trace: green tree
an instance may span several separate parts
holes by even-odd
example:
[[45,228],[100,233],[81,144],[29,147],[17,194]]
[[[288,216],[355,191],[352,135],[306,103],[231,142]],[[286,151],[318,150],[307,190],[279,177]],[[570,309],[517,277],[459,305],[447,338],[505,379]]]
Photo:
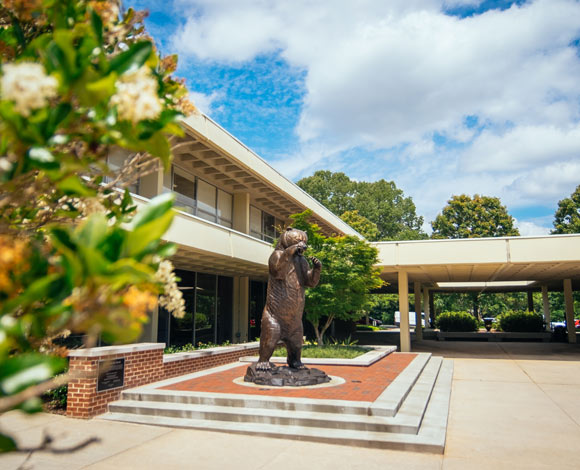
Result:
[[335,214],[339,216],[348,211],[354,210],[353,199],[356,188],[356,182],[352,181],[347,175],[341,172],[334,173],[329,171],[320,170],[315,172],[312,176],[303,178],[297,182],[297,185],[326,207]]
[[578,185],[576,189],[569,198],[562,199],[558,203],[558,208],[555,213],[553,224],[555,228],[551,233],[554,234],[561,234],[580,233],[580,185]]
[[509,215],[505,206],[501,205],[499,198],[483,196],[476,194],[472,197],[462,194],[451,198],[441,212],[431,224],[433,229],[432,238],[471,238],[486,237],[519,236],[519,231],[514,226],[514,218]]
[[[182,83],[170,76],[176,66],[176,57],[160,58],[142,26],[145,15],[129,9],[121,17],[117,1],[39,0],[3,2],[0,8],[0,346],[0,413],[14,408],[30,412],[40,411],[39,394],[74,377],[68,374],[53,378],[66,369],[66,350],[57,342],[71,333],[84,334],[89,347],[101,336],[106,342],[125,342],[137,339],[148,319],[147,312],[158,303],[177,314],[183,314],[183,303],[170,262],[165,258],[175,253],[175,246],[160,241],[173,219],[173,195],[160,195],[137,212],[128,191],[119,191],[143,175],[171,162],[170,135],[183,135],[176,120],[193,109]],[[121,169],[108,168],[107,157],[115,150],[131,155]],[[0,451],[15,450],[16,444],[10,437],[0,434]]]
[[375,182],[355,182],[343,173],[333,173],[329,171],[317,171],[314,175],[302,179],[297,182],[299,186],[337,215],[341,216],[346,212],[357,211],[359,216],[366,218],[377,226],[378,234],[374,240],[397,240],[426,238],[426,236],[421,230],[424,218],[417,216],[415,205],[410,197],[405,197],[403,191],[396,187],[395,183],[383,179]]
[[376,224],[367,219],[367,218],[360,215],[357,210],[352,211],[346,211],[339,217],[369,241],[377,241],[379,237],[379,230]]
[[293,216],[293,227],[306,231],[309,237],[307,255],[316,257],[321,261],[323,266],[319,285],[315,288],[306,290],[305,318],[314,326],[318,346],[323,346],[325,333],[335,319],[346,320],[359,320],[372,305],[372,298],[369,292],[373,289],[379,288],[383,283],[380,277],[380,270],[374,267],[378,260],[378,251],[367,242],[353,236],[342,236],[326,237],[320,234],[320,228],[309,222],[310,210]]

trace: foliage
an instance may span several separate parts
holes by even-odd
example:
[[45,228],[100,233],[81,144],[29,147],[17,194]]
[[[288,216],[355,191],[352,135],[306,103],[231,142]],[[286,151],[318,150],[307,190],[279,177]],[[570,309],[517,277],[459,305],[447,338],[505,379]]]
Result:
[[[3,2],[0,12],[0,412],[17,407],[28,412],[41,411],[39,394],[64,383],[70,376],[52,378],[66,368],[66,349],[52,341],[70,333],[85,334],[87,346],[94,344],[99,336],[109,343],[131,341],[138,337],[159,294],[170,310],[179,311],[182,304],[170,263],[163,258],[174,254],[175,246],[159,241],[173,220],[173,197],[167,194],[157,197],[137,212],[128,191],[119,192],[117,188],[126,188],[143,175],[169,165],[171,157],[170,136],[183,134],[176,120],[195,109],[186,99],[187,92],[182,82],[170,77],[176,66],[176,57],[160,58],[142,25],[145,15],[129,9],[120,18],[118,2],[110,0],[37,0]],[[107,159],[113,152],[129,156],[118,172],[109,167]],[[9,436],[0,436],[0,451],[14,450],[16,445]]]
[[42,397],[45,403],[50,403],[54,408],[63,410],[66,409],[67,404],[68,386],[67,384],[60,386],[46,392]]
[[[346,218],[356,223],[358,227],[352,226],[371,241],[385,240],[425,239],[426,235],[421,230],[423,218],[416,215],[416,209],[411,197],[404,197],[402,190],[398,189],[393,181],[380,180],[375,182],[355,182],[342,172],[335,173],[328,171],[317,171],[312,176],[303,178],[297,182],[299,186],[337,215],[342,217],[347,212]],[[374,229],[369,224],[359,217],[363,217],[377,226],[378,234],[374,236]],[[367,229],[369,237],[364,235]],[[356,210],[356,217],[351,213]]]
[[379,236],[379,230],[376,224],[367,219],[367,218],[360,215],[357,210],[344,212],[340,217],[346,223],[359,233],[366,239],[370,241],[374,241],[378,240]]
[[551,233],[554,234],[563,234],[580,233],[580,186],[579,184],[569,198],[564,198],[558,202],[558,208],[555,213],[553,224],[555,228]]
[[325,332],[335,319],[346,320],[357,320],[370,308],[372,301],[368,291],[380,287],[383,283],[379,275],[381,271],[374,267],[378,259],[378,251],[367,242],[354,237],[346,236],[325,237],[321,234],[318,226],[309,222],[310,210],[291,216],[293,220],[293,227],[306,231],[308,235],[308,247],[307,255],[317,257],[322,263],[322,269],[320,281],[317,287],[306,291],[306,302],[305,306],[306,318],[314,327],[318,344],[322,345]]
[[[316,345],[308,344],[303,346],[302,353],[302,358],[331,358],[352,359],[368,352],[371,349],[360,346],[330,344],[320,347]],[[287,355],[286,347],[279,347],[274,351],[273,355],[277,357],[286,357]]]
[[506,332],[540,332],[544,330],[543,323],[543,319],[542,315],[527,311],[508,311],[499,315],[499,321],[501,329]]
[[359,331],[379,331],[380,329],[381,328],[370,325],[363,325],[357,324],[356,326],[356,330]]
[[505,206],[501,205],[499,198],[483,196],[476,194],[472,197],[462,194],[451,198],[441,212],[431,224],[433,229],[432,238],[471,238],[486,237],[519,236],[519,231],[514,226],[514,218],[509,215]]
[[466,312],[443,312],[438,314],[436,320],[436,327],[445,332],[465,332],[476,331],[478,328],[477,320],[473,316]]
[[228,346],[231,344],[229,340],[221,344],[218,344],[210,342],[206,343],[200,342],[195,346],[191,343],[179,346],[167,346],[164,350],[164,354],[172,354],[186,352],[190,352],[198,350],[207,349],[217,347]]
[[394,325],[395,321],[395,312],[399,310],[399,299],[397,294],[372,294],[372,305],[369,311],[369,316],[381,319],[384,325]]

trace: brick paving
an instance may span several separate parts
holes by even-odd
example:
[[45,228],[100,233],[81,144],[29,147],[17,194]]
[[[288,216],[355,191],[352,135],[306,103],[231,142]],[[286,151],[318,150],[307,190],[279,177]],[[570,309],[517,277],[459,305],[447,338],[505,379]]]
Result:
[[373,402],[397,376],[401,373],[416,356],[416,354],[408,353],[393,353],[369,366],[341,366],[321,365],[311,366],[319,369],[332,376],[342,377],[346,382],[340,385],[330,387],[309,389],[265,389],[250,387],[233,383],[233,380],[244,375],[248,364],[242,364],[238,367],[197,378],[184,381],[160,388],[166,390],[206,392],[288,397]]

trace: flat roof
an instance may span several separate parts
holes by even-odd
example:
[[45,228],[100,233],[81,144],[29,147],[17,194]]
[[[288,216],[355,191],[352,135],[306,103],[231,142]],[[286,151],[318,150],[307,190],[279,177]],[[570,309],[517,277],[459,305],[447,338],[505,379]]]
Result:
[[[580,285],[580,234],[565,235],[458,239],[373,242],[379,251],[379,263],[382,273],[382,278],[390,284],[398,284],[398,271],[406,271],[410,282],[421,282],[424,286],[444,290],[521,290],[538,289],[540,285],[561,286],[562,279],[571,279],[576,286]],[[520,283],[516,285],[497,284],[498,282]],[[485,283],[480,285],[472,283]]]

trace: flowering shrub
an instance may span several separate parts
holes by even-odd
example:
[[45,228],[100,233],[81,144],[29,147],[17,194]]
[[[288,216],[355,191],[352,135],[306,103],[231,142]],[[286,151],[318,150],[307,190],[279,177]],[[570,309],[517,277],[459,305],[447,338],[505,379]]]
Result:
[[[160,58],[142,23],[146,14],[129,9],[122,13],[116,0],[5,0],[0,7],[0,412],[15,408],[31,412],[40,410],[40,394],[67,381],[70,375],[52,378],[65,369],[67,350],[52,340],[71,334],[84,334],[89,347],[101,336],[107,342],[130,342],[139,336],[148,311],[159,303],[179,316],[185,311],[171,263],[165,260],[176,248],[159,240],[173,221],[173,197],[166,193],[138,211],[126,189],[140,177],[170,164],[172,136],[183,134],[176,119],[195,111],[182,82],[170,76],[176,67],[176,56]],[[113,151],[130,155],[120,169],[112,170],[106,160]],[[0,452],[16,448],[12,438],[0,434]]]

